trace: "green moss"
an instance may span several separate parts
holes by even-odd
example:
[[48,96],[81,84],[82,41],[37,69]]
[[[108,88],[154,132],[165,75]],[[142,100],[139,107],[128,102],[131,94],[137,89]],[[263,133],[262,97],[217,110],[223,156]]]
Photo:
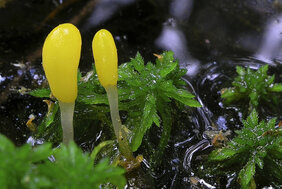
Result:
[[[56,149],[52,150],[50,142],[39,146],[33,149],[29,144],[26,144],[21,147],[15,147],[13,143],[3,135],[0,135],[0,182],[1,188],[56,188],[99,188],[104,184],[110,183],[121,188],[125,187],[126,181],[124,176],[125,170],[121,168],[110,165],[108,159],[103,159],[95,165],[88,154],[83,153],[79,147],[78,147],[72,142],[67,146],[62,145],[62,146]],[[47,158],[52,156],[52,162]]]
[[270,76],[267,75],[268,65],[265,65],[260,67],[257,71],[254,71],[249,68],[246,69],[242,67],[238,66],[236,67],[236,71],[238,75],[232,83],[233,87],[227,89],[223,89],[221,97],[224,99],[226,104],[243,99],[248,99],[252,108],[256,108],[259,104],[260,101],[265,101],[269,103],[276,102],[273,93],[282,92],[282,83],[274,83],[275,77],[274,75]]
[[[149,62],[145,64],[143,58],[139,53],[129,62],[120,65],[118,69],[119,73],[118,87],[119,99],[119,110],[127,113],[125,125],[129,127],[131,135],[130,138],[132,151],[136,151],[140,147],[143,137],[153,124],[162,128],[163,132],[159,146],[160,153],[164,149],[169,139],[172,125],[172,120],[171,110],[174,108],[171,104],[172,101],[176,101],[181,104],[192,107],[200,107],[200,104],[194,98],[194,96],[185,89],[186,83],[182,78],[186,73],[187,69],[180,69],[178,61],[174,59],[173,52],[169,51],[159,55],[155,64]],[[74,120],[76,128],[86,119],[89,119],[107,124],[111,124],[109,114],[108,99],[104,88],[100,85],[94,65],[93,70],[83,77],[78,72],[78,97],[76,103],[75,116]],[[54,131],[54,126],[50,129],[49,125],[55,122],[56,118],[52,117],[50,119],[47,114],[37,131],[41,133],[37,136],[52,136]],[[48,97],[50,93],[45,89],[32,91],[30,94],[37,97]],[[51,112],[52,116],[58,115],[55,108]],[[88,109],[91,113],[87,113]],[[59,124],[57,121],[55,125]]]
[[[229,169],[235,166],[238,171],[239,169],[239,175],[238,177],[242,188],[249,188],[251,182],[255,182],[254,177],[255,179],[256,169],[266,170],[270,169],[277,174],[273,175],[265,175],[268,177],[272,177],[279,182],[282,176],[281,166],[282,162],[282,132],[281,128],[275,128],[276,118],[271,119],[267,122],[263,121],[259,122],[257,113],[254,109],[247,119],[243,121],[244,127],[240,130],[236,132],[237,136],[227,144],[227,146],[221,149],[216,150],[211,153],[208,160],[212,163],[219,162],[220,168]],[[276,164],[265,163],[269,161],[270,158],[272,162],[276,162]]]

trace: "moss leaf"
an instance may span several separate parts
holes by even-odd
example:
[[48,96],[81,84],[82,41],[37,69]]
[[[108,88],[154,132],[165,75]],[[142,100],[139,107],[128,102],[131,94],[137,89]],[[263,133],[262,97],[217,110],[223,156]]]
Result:
[[46,88],[47,89],[36,89],[28,93],[31,95],[35,97],[43,98],[46,97],[44,98],[49,98],[51,93],[50,89]]
[[248,187],[250,184],[251,180],[252,180],[255,173],[255,164],[253,160],[250,160],[246,165],[240,172],[239,174],[239,178],[241,185],[243,189],[248,189]]
[[211,161],[220,161],[232,158],[237,152],[236,151],[236,150],[229,148],[225,148],[221,149],[214,151],[210,154],[209,159]]

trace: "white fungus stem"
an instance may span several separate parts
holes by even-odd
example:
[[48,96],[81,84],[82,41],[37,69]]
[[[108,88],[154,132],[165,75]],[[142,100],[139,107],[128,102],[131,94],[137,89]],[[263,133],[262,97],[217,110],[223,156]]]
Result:
[[66,145],[68,145],[71,140],[72,142],[74,137],[73,130],[73,118],[75,102],[69,103],[67,103],[59,101],[60,110],[61,114],[61,122],[63,133],[63,143]]
[[109,103],[110,107],[111,117],[114,129],[115,134],[118,140],[120,150],[122,154],[123,155],[127,158],[133,158],[133,156],[128,142],[127,135],[124,129],[122,129],[122,126],[119,113],[118,106],[118,93],[117,86],[115,85],[113,86],[109,86],[105,88],[107,93]]

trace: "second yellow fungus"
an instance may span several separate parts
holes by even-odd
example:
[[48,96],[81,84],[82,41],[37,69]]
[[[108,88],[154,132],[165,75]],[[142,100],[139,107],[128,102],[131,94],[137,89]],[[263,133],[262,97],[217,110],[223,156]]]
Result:
[[92,47],[95,63],[95,65],[100,83],[105,88],[108,86],[113,86],[117,84],[118,74],[117,67],[118,69],[118,64],[117,51],[114,40],[110,32],[104,29],[100,29],[95,35],[92,42]]
[[100,29],[95,35],[92,42],[93,55],[95,61],[95,65],[98,77],[101,84],[106,90],[110,107],[111,117],[114,129],[115,134],[117,138],[119,144],[119,148],[123,156],[125,156],[128,160],[133,158],[132,152],[129,145],[127,135],[122,127],[118,109],[118,92],[117,88],[118,72],[118,66],[117,51],[114,40],[110,32],[104,29]]

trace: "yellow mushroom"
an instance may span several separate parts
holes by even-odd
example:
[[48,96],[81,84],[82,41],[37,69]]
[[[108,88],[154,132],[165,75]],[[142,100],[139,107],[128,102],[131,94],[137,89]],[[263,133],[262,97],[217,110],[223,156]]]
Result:
[[42,56],[42,62],[45,73],[50,87],[53,95],[58,99],[60,107],[61,113],[61,122],[63,130],[63,141],[66,145],[71,140],[73,140],[73,113],[74,109],[75,101],[77,97],[77,72],[80,58],[81,48],[81,36],[79,31],[73,24],[66,23],[58,26],[51,31],[45,40],[43,47]]
[[117,51],[114,40],[110,32],[104,29],[97,31],[94,37],[92,43],[92,47],[95,64],[96,69],[98,76],[98,78],[101,84],[106,90],[110,106],[111,116],[115,134],[118,140],[120,150],[123,156],[124,156],[128,159],[133,159],[133,155],[128,143],[127,135],[125,131],[122,127],[118,109],[118,93],[117,89],[118,71],[118,64]]
[[96,33],[93,39],[92,46],[93,54],[95,61],[95,65],[99,80],[101,84],[105,89],[109,86],[113,86],[117,85],[118,73],[118,62],[117,51],[114,40],[110,32],[104,29],[102,29]]

